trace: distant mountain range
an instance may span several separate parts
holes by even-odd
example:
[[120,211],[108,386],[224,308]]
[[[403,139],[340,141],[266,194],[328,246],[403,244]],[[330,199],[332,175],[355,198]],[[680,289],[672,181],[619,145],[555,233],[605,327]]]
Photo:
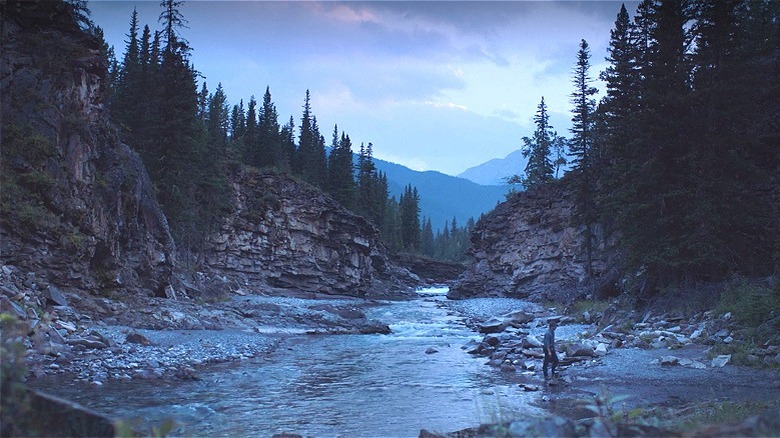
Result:
[[485,185],[501,185],[505,184],[505,179],[511,176],[524,174],[528,159],[522,155],[522,151],[518,150],[511,153],[502,159],[493,159],[479,165],[470,168],[458,175],[458,177],[467,179],[478,184]]
[[406,185],[410,184],[417,188],[420,199],[421,216],[431,219],[434,232],[443,228],[446,223],[450,225],[454,216],[459,226],[464,226],[469,218],[479,219],[480,215],[491,210],[500,202],[504,201],[510,187],[502,184],[480,184],[461,177],[455,177],[434,171],[415,171],[404,166],[374,158],[375,167],[387,175],[390,194],[398,200]]

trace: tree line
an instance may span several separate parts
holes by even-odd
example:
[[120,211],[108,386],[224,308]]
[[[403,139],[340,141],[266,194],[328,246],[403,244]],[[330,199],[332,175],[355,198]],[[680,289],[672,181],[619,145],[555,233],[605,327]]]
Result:
[[776,200],[780,158],[780,3],[767,0],[723,1],[673,0],[643,0],[632,19],[623,4],[610,35],[606,70],[598,76],[606,83],[606,95],[596,103],[587,41],[580,42],[573,74],[571,138],[561,140],[549,122],[543,97],[535,116],[536,132],[525,140],[524,152],[529,159],[524,178],[516,178],[528,187],[552,182],[561,144],[568,147],[571,171],[566,174],[576,200],[576,218],[585,227],[587,261],[592,261],[593,248],[608,238],[616,238],[626,272],[642,273],[638,278],[654,281],[656,288],[688,280],[711,281],[734,275],[770,275],[780,267],[780,213]]
[[360,144],[356,160],[352,151],[353,145],[348,134],[334,126],[331,140],[328,146],[313,112],[310,92],[306,89],[301,117],[297,126],[292,116],[282,126],[268,86],[260,103],[254,96],[231,106],[221,84],[210,92],[205,81],[198,90],[198,72],[190,61],[191,48],[180,32],[187,24],[180,11],[182,1],[162,0],[159,21],[163,28],[153,32],[147,24],[141,30],[136,10],[132,13],[124,54],[120,61],[104,43],[111,94],[110,104],[112,119],[119,127],[123,140],[140,154],[156,188],[158,199],[167,217],[179,249],[190,259],[199,255],[206,236],[230,210],[228,176],[229,170],[238,164],[290,173],[324,191],[348,209],[371,220],[380,231],[382,240],[391,251],[402,251],[449,259],[462,259],[461,253],[444,247],[464,247],[463,239],[454,240],[452,236],[468,234],[454,225],[434,236],[420,219],[419,196],[416,188],[408,185],[398,200],[389,194],[387,176],[376,168],[373,161],[373,143]]

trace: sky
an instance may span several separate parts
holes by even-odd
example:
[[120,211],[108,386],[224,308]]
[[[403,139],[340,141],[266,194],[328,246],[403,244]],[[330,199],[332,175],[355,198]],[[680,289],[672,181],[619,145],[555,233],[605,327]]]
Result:
[[[605,90],[597,75],[605,68],[609,35],[622,2],[616,1],[322,1],[185,1],[179,9],[187,22],[179,34],[192,46],[191,61],[212,94],[220,82],[231,106],[243,100],[244,108],[252,95],[259,103],[268,86],[282,125],[292,117],[299,126],[306,89],[311,92],[311,107],[328,145],[335,125],[350,136],[355,153],[361,143],[372,143],[374,157],[404,165],[418,171],[435,170],[452,176],[494,158],[502,158],[523,146],[522,138],[534,132],[533,118],[542,95],[548,107],[551,123],[560,135],[570,135],[572,74],[581,38],[590,44],[592,76],[601,96]],[[159,30],[160,1],[89,0],[92,22],[103,29],[108,44],[114,48],[120,62],[125,50],[133,8],[137,8],[140,28]],[[625,2],[630,13],[636,8],[631,2]]]

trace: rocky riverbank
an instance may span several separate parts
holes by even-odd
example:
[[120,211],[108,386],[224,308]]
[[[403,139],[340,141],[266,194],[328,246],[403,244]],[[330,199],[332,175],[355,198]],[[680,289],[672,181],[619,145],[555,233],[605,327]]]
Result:
[[[422,431],[420,437],[443,437],[558,435],[574,436],[675,435],[673,430],[650,426],[653,415],[691,411],[690,405],[698,403],[751,402],[780,406],[780,346],[770,341],[750,350],[744,360],[754,366],[736,364],[731,355],[719,354],[728,344],[746,342],[740,335],[739,325],[729,313],[702,312],[688,318],[658,313],[619,312],[613,305],[602,311],[561,314],[537,304],[505,298],[477,298],[448,303],[455,311],[467,316],[473,328],[484,334],[482,340],[469,342],[463,348],[514,380],[526,392],[538,394],[535,404],[551,413],[549,418],[518,418],[443,435]],[[729,430],[743,436],[761,436],[780,433],[775,409],[746,423],[725,428],[703,430],[701,436],[717,436]],[[555,319],[560,324],[556,332],[560,376],[546,383],[542,377],[541,339],[549,321]],[[610,417],[617,413],[626,415],[615,420]]]
[[[367,319],[360,306],[371,305],[371,301],[349,297],[336,297],[311,293],[271,297],[266,290],[259,295],[251,295],[244,291],[223,296],[216,302],[201,302],[190,299],[170,299],[138,296],[100,297],[67,293],[29,273],[23,273],[12,266],[0,266],[0,309],[18,319],[14,335],[26,348],[25,362],[29,379],[55,375],[72,376],[74,380],[100,385],[109,379],[125,380],[166,378],[196,379],[198,365],[244,359],[264,354],[284,343],[286,335],[306,333],[387,333],[390,329],[386,325]],[[11,337],[4,333],[4,341]]]

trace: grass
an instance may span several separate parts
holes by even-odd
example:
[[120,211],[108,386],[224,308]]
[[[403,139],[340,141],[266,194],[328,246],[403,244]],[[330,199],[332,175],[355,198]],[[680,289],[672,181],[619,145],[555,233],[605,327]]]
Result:
[[669,417],[661,421],[669,428],[681,433],[689,432],[706,427],[739,422],[772,408],[780,407],[780,401],[729,401],[711,401],[695,404],[687,407],[680,411],[670,412]]

